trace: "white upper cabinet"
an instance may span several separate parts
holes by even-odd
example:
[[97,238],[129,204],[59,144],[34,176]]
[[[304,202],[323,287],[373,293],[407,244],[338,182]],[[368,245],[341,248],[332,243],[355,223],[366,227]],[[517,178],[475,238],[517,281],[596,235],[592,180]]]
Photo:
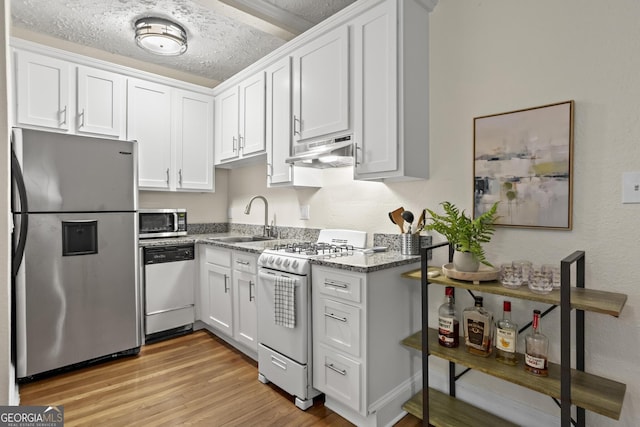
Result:
[[173,121],[175,148],[175,165],[173,169],[177,171],[177,180],[176,189],[205,190],[213,190],[213,97],[206,95],[178,89],[174,89],[174,105]]
[[16,62],[16,93],[17,111],[16,124],[20,126],[30,126],[63,131],[71,133],[84,134],[117,138],[123,138],[125,134],[126,78],[118,74],[90,67],[81,66],[62,60],[26,51],[17,50],[15,54]]
[[257,153],[263,153],[265,150],[265,86],[264,73],[260,72],[241,83],[239,88],[240,96],[240,111],[239,124],[240,128],[239,139],[239,145],[242,155],[245,156]]
[[17,112],[16,125],[37,126],[67,131],[71,129],[69,123],[73,120],[70,103],[73,97],[71,93],[72,87],[70,83],[72,64],[64,61],[24,51],[17,51],[15,55],[16,61],[15,71]]
[[126,109],[126,78],[119,74],[83,66],[77,66],[77,133],[83,133],[105,135],[121,138],[125,135]]
[[171,88],[163,85],[136,79],[129,79],[128,88],[127,139],[138,141],[139,177],[139,186],[143,188],[169,190],[171,185]]
[[292,186],[321,187],[321,170],[315,169],[295,167],[285,162],[286,158],[290,156],[292,137],[292,58],[287,56],[271,66],[266,71],[266,135],[267,157],[267,183],[269,187],[282,186]]
[[215,113],[216,135],[215,139],[216,155],[216,165],[221,165],[233,161],[265,153],[265,86],[264,73],[260,72],[244,80],[238,85],[232,87],[215,97]]
[[139,176],[139,185],[141,189],[210,191],[213,187],[213,97],[138,79],[128,79],[128,90],[127,139],[138,140]]
[[239,155],[238,145],[239,123],[239,107],[238,102],[239,96],[237,87],[234,87],[215,97],[215,130],[216,164],[226,161],[236,159]]
[[419,0],[386,0],[353,19],[350,24],[354,30],[354,137],[356,146],[354,178],[365,180],[406,179],[426,179],[428,175],[429,100],[428,81],[428,9]]
[[339,132],[350,130],[349,113],[349,30],[346,25],[342,25],[310,41],[297,49],[293,53],[293,74],[294,78],[293,93],[293,126],[294,142],[317,138]]

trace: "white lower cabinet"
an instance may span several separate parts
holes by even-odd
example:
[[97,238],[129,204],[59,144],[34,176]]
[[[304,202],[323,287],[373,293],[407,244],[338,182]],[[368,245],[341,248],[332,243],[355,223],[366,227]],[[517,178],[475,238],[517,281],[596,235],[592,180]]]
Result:
[[257,355],[257,320],[256,297],[257,263],[257,255],[208,245],[201,245],[201,273],[199,307],[199,319],[220,337],[255,359]]
[[360,413],[361,381],[361,373],[362,367],[360,362],[345,356],[338,352],[334,351],[331,347],[320,344],[314,357],[315,361],[314,374],[314,387],[335,398],[348,407]]
[[233,293],[231,277],[231,255],[230,251],[214,248],[206,248],[205,249],[204,281],[201,282],[201,320],[218,331],[230,337],[233,337]]
[[257,352],[258,347],[257,336],[257,323],[256,290],[257,272],[256,267],[257,257],[251,254],[235,252],[232,254],[234,269],[232,273],[233,277],[234,307],[234,338],[239,342],[243,344],[250,349]]
[[354,424],[366,426],[390,425],[404,415],[402,397],[410,398],[419,383],[419,377],[415,371],[419,358],[403,349],[397,338],[400,331],[414,331],[420,329],[420,287],[409,280],[401,277],[402,273],[418,267],[418,263],[366,273],[315,265],[312,266],[313,364],[313,387],[325,393],[325,405]]

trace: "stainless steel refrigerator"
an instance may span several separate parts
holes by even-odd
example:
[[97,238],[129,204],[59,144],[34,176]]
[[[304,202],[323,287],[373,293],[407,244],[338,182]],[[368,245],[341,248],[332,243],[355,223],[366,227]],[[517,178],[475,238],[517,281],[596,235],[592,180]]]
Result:
[[14,323],[17,376],[19,380],[30,379],[40,374],[116,355],[137,353],[142,343],[141,318],[141,292],[138,275],[137,172],[137,145],[133,142],[79,136],[26,129],[14,128],[12,138],[12,173],[14,180],[12,207],[14,222],[13,286],[15,301]]

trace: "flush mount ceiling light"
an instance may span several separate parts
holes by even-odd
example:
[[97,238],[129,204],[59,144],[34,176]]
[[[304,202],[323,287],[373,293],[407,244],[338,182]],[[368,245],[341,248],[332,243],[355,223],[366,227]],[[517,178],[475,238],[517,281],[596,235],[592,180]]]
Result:
[[159,55],[170,56],[180,55],[187,50],[187,36],[185,30],[179,25],[166,19],[158,18],[143,18],[135,21],[136,43],[143,49],[151,53]]

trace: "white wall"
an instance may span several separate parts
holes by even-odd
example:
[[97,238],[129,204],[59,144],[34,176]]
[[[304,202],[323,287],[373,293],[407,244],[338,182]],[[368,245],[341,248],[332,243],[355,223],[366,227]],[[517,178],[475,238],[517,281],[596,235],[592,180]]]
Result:
[[210,193],[192,192],[177,192],[139,191],[139,208],[184,208],[188,210],[188,223],[214,223],[227,222],[227,202],[228,174],[226,170],[218,169],[215,172],[215,191]]
[[0,213],[0,264],[0,323],[0,405],[15,403],[15,391],[13,379],[13,372],[10,361],[11,338],[10,307],[11,284],[10,275],[10,239],[9,178],[10,171],[9,162],[9,134],[8,71],[7,67],[8,61],[7,43],[8,37],[8,23],[10,19],[9,2],[1,1],[0,6],[0,20],[3,24],[0,33],[0,139],[3,143],[0,153],[0,206],[4,206]]
[[[640,171],[640,29],[640,2],[629,0],[610,2],[586,0],[525,0],[451,1],[441,0],[431,15],[430,41],[430,163],[431,177],[428,181],[390,184],[352,182],[349,168],[325,171],[325,186],[318,190],[266,189],[263,168],[258,166],[229,171],[229,200],[234,222],[262,223],[262,211],[256,208],[248,218],[241,212],[252,194],[266,194],[279,225],[355,228],[371,232],[396,232],[386,214],[400,204],[406,209],[437,208],[438,203],[446,199],[470,211],[472,207],[473,117],[575,99],[574,223],[572,232],[517,229],[499,229],[488,249],[491,261],[527,258],[535,262],[557,262],[577,249],[587,251],[587,287],[628,294],[628,301],[620,318],[588,313],[586,317],[586,370],[628,384],[620,422],[587,412],[587,426],[636,426],[640,417],[640,369],[635,361],[640,353],[640,290],[636,268],[640,247],[639,205],[621,205],[621,172]],[[517,401],[518,407],[530,407],[557,416],[560,410],[547,398],[474,372],[464,376],[459,387],[493,392]],[[542,330],[551,337],[551,359],[559,361],[559,314],[554,313],[542,321]],[[535,304],[514,301],[514,318],[521,324],[528,321]],[[311,204],[311,220],[301,222],[297,210],[298,204]],[[443,289],[432,288],[433,310],[441,302]],[[459,310],[472,303],[468,294],[458,294]],[[501,299],[490,296],[488,306],[499,314]],[[498,401],[489,404],[502,411],[509,411]],[[517,420],[517,410],[510,411]]]

